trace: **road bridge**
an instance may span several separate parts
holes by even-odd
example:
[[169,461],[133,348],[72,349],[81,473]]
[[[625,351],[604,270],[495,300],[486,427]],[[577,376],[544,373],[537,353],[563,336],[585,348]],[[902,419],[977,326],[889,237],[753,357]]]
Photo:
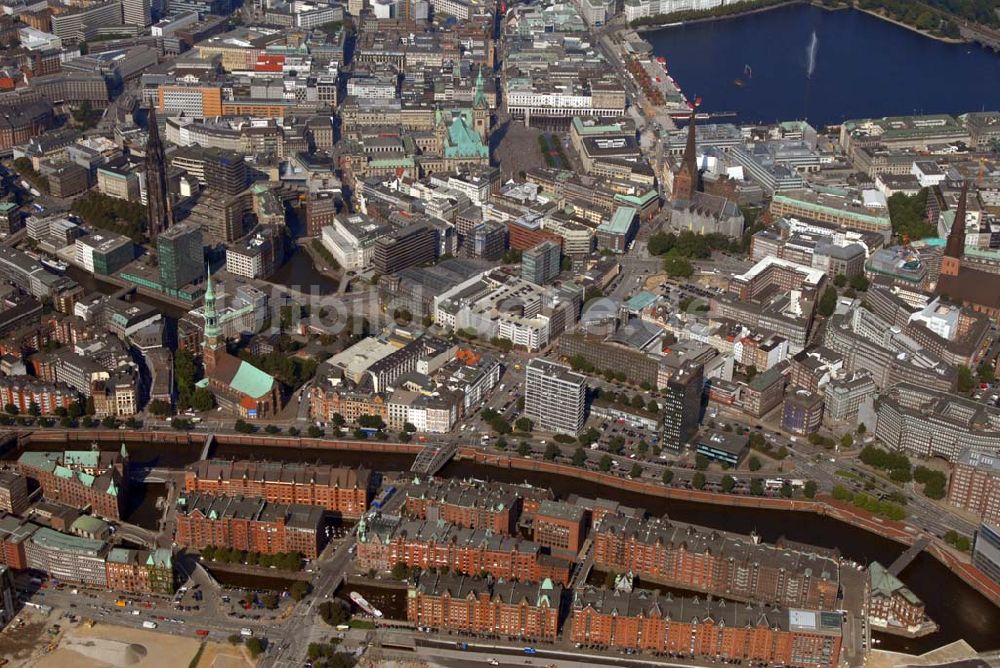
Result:
[[920,538],[903,553],[889,566],[888,571],[892,575],[897,577],[917,556],[921,552],[930,544],[930,538],[925,536]]
[[207,436],[202,450],[200,456],[199,460],[207,460],[210,454],[215,441],[215,434],[210,432]]

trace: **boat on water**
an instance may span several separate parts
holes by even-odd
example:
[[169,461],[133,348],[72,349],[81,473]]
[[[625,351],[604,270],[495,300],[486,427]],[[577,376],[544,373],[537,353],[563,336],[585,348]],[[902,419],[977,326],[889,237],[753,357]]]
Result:
[[733,82],[735,86],[739,87],[743,87],[746,83],[741,79],[735,79]]
[[744,75],[748,78],[752,78],[752,70],[749,64],[745,65]]
[[59,274],[63,274],[68,268],[68,264],[59,260],[47,258],[44,258],[39,261],[43,266],[52,271]]
[[355,591],[349,593],[350,600],[365,612],[378,619],[383,618],[383,613],[372,605],[359,593]]

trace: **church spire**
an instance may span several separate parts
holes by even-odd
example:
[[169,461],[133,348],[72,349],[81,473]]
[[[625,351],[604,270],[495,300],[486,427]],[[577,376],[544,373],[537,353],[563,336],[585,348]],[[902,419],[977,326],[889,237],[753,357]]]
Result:
[[207,283],[204,298],[204,313],[205,325],[204,329],[206,344],[216,339],[221,335],[216,308],[216,299],[211,277],[210,266],[206,265],[207,279]]
[[939,274],[946,276],[957,276],[961,268],[961,261],[965,251],[966,233],[966,204],[968,188],[968,181],[964,179],[954,217],[947,240]]
[[173,222],[173,214],[171,204],[168,198],[165,149],[159,134],[159,129],[156,114],[155,103],[150,109],[148,117],[148,137],[145,152],[147,215],[148,221],[148,234],[150,241],[155,241],[157,235],[170,227]]
[[690,113],[686,143],[680,167],[674,178],[674,182],[672,196],[674,200],[691,201],[698,189],[698,173],[696,147],[696,107],[692,106]]
[[482,66],[480,66],[475,85],[475,91],[473,103],[473,108],[484,108],[488,107],[484,89],[483,72]]
[[968,188],[967,181],[963,180],[962,188],[961,189],[953,223],[947,239],[945,251],[946,256],[960,259],[964,254],[966,231],[965,221],[967,192]]

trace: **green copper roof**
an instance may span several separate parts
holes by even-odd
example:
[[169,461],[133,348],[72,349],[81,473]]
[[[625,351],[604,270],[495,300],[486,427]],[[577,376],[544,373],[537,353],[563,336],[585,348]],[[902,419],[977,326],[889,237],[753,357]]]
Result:
[[45,548],[87,556],[98,556],[105,545],[104,541],[85,538],[62,533],[49,528],[44,527],[37,530],[32,536],[31,541],[36,544]]
[[82,515],[75,520],[70,527],[73,532],[95,535],[99,535],[105,532],[109,526],[107,522],[95,517],[86,515]]
[[872,596],[892,597],[893,593],[897,593],[910,603],[916,605],[921,604],[921,600],[896,577],[878,562],[872,562],[869,567],[869,573],[871,585],[871,592]]
[[172,568],[172,554],[170,548],[156,548],[155,550],[151,551],[146,563],[151,566],[157,566],[163,568]]
[[624,206],[618,206],[609,222],[603,223],[599,226],[600,230],[613,234],[623,235],[627,233],[631,227],[638,213],[636,208]]
[[58,453],[40,452],[24,452],[18,459],[18,463],[24,465],[50,472],[53,472],[56,466],[56,461],[58,461]]
[[448,129],[445,148],[445,157],[488,157],[488,149],[483,143],[479,135],[466,120],[463,115],[458,115],[452,121]]
[[87,468],[98,468],[100,461],[100,452],[96,450],[67,450],[64,454],[64,463],[67,465],[76,465]]
[[256,399],[264,396],[272,389],[274,382],[274,378],[246,361],[242,361],[237,372],[230,384],[233,389],[241,393]]

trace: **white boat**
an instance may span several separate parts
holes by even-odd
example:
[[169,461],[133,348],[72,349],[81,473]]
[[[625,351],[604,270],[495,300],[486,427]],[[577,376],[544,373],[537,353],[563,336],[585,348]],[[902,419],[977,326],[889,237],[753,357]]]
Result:
[[362,595],[355,591],[351,591],[349,595],[350,599],[360,608],[365,612],[378,619],[383,617],[383,613],[368,602]]

